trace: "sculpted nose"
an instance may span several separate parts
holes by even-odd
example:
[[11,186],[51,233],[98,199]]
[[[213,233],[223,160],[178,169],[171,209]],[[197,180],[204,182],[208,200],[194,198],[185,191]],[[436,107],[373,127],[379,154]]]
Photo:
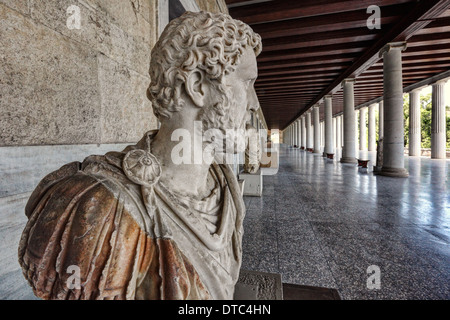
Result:
[[254,112],[256,112],[260,107],[259,101],[256,93],[254,89],[252,89],[251,92],[250,97],[248,102],[249,106],[248,104],[249,111]]

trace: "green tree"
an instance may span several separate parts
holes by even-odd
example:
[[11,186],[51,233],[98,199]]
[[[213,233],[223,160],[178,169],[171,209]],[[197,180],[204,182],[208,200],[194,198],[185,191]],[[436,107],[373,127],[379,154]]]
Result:
[[431,93],[426,95],[421,96],[420,102],[421,108],[421,128],[422,144],[422,148],[431,148],[431,122],[432,116],[431,118],[432,106],[432,95]]

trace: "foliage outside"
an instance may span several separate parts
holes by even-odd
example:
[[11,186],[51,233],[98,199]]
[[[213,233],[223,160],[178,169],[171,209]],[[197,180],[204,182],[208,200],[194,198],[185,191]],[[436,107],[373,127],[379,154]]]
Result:
[[[432,103],[432,94],[431,93],[424,95],[420,95],[421,122],[421,148],[431,148],[431,135]],[[406,147],[409,142],[409,94],[404,94],[403,98],[404,102],[403,106],[404,106],[405,135],[404,137],[405,141],[404,143]],[[450,118],[449,114],[450,108],[447,104],[446,109],[446,135],[447,139],[446,148],[448,151],[450,148]]]

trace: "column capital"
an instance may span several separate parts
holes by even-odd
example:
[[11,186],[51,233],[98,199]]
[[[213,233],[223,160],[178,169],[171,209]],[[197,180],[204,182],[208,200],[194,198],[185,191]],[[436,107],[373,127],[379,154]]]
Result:
[[417,88],[412,90],[408,92],[409,94],[414,93],[419,93],[427,86],[422,86],[424,87]]
[[327,94],[329,95],[325,95],[324,98],[325,99],[332,99],[333,97],[333,95],[331,94]]
[[448,78],[444,79],[442,79],[437,81],[431,84],[434,85],[445,85],[450,79]]
[[343,88],[345,84],[350,83],[354,83],[352,84],[356,83],[356,79],[354,78],[347,78],[343,80],[341,85]]
[[405,41],[401,41],[403,42],[395,42],[387,43],[379,52],[379,58],[382,58],[384,54],[389,52],[392,50],[398,50],[405,51],[407,47],[407,42]]

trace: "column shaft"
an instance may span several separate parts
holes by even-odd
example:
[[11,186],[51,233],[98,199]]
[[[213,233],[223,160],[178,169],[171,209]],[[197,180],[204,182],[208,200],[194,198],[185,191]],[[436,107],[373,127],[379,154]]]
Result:
[[360,128],[359,133],[360,131],[359,140],[359,150],[366,151],[367,151],[367,141],[366,137],[367,133],[366,120],[367,109],[368,108],[364,107],[359,110],[360,114],[360,118],[359,125]]
[[356,159],[355,146],[355,121],[354,98],[354,79],[348,79],[343,82],[344,105],[343,124],[344,140],[344,144],[342,154],[341,162],[346,163],[357,163]]
[[409,99],[410,97],[409,106],[409,156],[421,156],[421,131],[420,96],[420,90],[416,90],[409,93]]
[[378,138],[379,140],[383,139],[384,135],[384,100],[380,101],[378,105],[379,111],[378,109],[379,121],[378,119],[379,127],[379,136]]
[[325,155],[328,154],[334,154],[334,142],[333,127],[332,106],[332,97],[330,96],[326,96],[325,99],[325,107],[324,105],[325,111],[325,149],[324,151]]
[[342,132],[341,125],[341,116],[337,116],[339,117],[336,117],[336,148],[340,149],[342,147],[341,136],[341,130]]
[[312,139],[311,121],[311,113],[309,110],[306,114],[306,142],[308,150],[313,148]]
[[301,138],[301,147],[304,149],[306,149],[306,121],[305,116],[302,116],[301,119],[301,133],[302,131]]
[[380,174],[398,177],[407,177],[408,173],[404,166],[404,125],[403,102],[402,62],[402,52],[406,47],[406,43],[390,43],[381,52],[384,58],[383,63],[384,85],[384,132],[383,155],[383,165]]
[[442,81],[432,85],[432,107],[431,140],[431,159],[446,159],[446,114],[444,96],[444,88],[445,82]]
[[319,106],[315,106],[313,109],[314,133],[314,144],[313,149],[314,147],[314,153],[320,153],[320,127],[319,110]]
[[375,104],[369,106],[368,119],[368,151],[376,151],[376,127],[375,108]]

